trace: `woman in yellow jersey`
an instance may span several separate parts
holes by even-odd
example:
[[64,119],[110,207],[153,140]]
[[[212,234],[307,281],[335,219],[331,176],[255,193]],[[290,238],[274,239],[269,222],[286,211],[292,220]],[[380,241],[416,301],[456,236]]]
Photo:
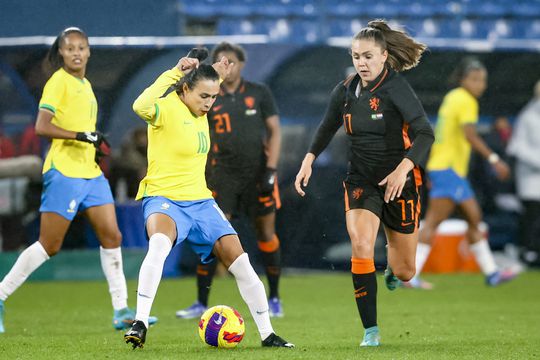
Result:
[[[226,77],[232,66],[225,57],[211,66],[198,64],[208,55],[206,51],[197,58],[184,57],[179,60],[176,66],[160,75],[155,82],[142,93],[133,104],[134,111],[148,123],[148,169],[146,177],[141,181],[137,199],[142,199],[149,248],[140,270],[139,276],[136,319],[132,327],[124,336],[125,342],[141,348],[145,342],[148,325],[148,316],[161,279],[164,262],[173,245],[188,241],[205,264],[217,256],[234,276],[242,297],[248,306],[259,331],[263,346],[290,348],[294,346],[275,334],[270,321],[264,286],[252,267],[235,231],[212,197],[205,180],[205,169],[208,152],[210,148],[208,119],[206,115],[212,106],[220,90],[219,79]],[[165,95],[170,86],[175,90]]]
[[466,58],[454,72],[453,79],[458,86],[446,94],[439,110],[435,133],[435,142],[432,148],[427,167],[431,183],[430,198],[424,222],[420,230],[416,259],[417,275],[404,286],[431,289],[431,284],[420,280],[418,276],[429,255],[432,239],[439,224],[450,216],[457,207],[464,216],[468,224],[466,238],[480,268],[486,277],[486,285],[493,286],[510,280],[516,275],[511,271],[502,271],[497,268],[487,240],[479,229],[482,216],[479,205],[466,178],[467,176],[471,149],[476,151],[489,162],[498,178],[502,180],[507,179],[510,174],[509,166],[491,150],[476,132],[476,124],[478,120],[478,100],[487,87],[487,72],[483,64],[475,58]]
[[39,110],[35,127],[38,135],[52,139],[52,143],[45,160],[43,169],[44,187],[40,209],[41,219],[39,240],[23,251],[10,271],[0,284],[0,332],[4,332],[3,321],[3,303],[26,279],[31,273],[52,256],[59,252],[70,223],[78,211],[83,211],[93,227],[101,243],[100,252],[102,267],[108,282],[114,310],[113,325],[118,330],[129,327],[133,321],[134,311],[127,307],[127,289],[122,266],[121,235],[116,220],[114,202],[109,185],[95,161],[96,151],[105,144],[103,136],[96,131],[97,103],[89,81],[85,78],[86,68],[90,53],[87,35],[78,28],[72,27],[66,29],[57,37],[48,54],[48,60],[55,71],[46,84],[39,105]]

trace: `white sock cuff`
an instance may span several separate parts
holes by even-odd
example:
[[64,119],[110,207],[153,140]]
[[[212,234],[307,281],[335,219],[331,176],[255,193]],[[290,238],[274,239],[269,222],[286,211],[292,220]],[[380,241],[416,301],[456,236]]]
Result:
[[485,275],[489,275],[497,271],[497,266],[494,260],[492,252],[488,242],[486,239],[484,239],[470,245],[470,250],[474,255],[477,262],[481,270]]
[[37,251],[43,255],[45,259],[46,260],[50,259],[50,257],[42,245],[39,241],[37,241],[29,247],[36,251]]
[[100,248],[100,252],[107,254],[115,254],[122,251],[120,246],[115,248],[103,248],[101,245]]
[[155,233],[150,237],[149,242],[149,249],[152,248],[153,250],[166,251],[167,251],[167,255],[169,253],[172,248],[172,242],[170,238],[166,235],[162,233]]
[[244,252],[244,253],[237,257],[237,259],[230,265],[228,269],[237,279],[241,280],[251,278],[252,272],[256,274],[250,263],[248,254]]
[[418,251],[427,252],[431,250],[431,246],[432,245],[419,242],[417,245],[417,247]]

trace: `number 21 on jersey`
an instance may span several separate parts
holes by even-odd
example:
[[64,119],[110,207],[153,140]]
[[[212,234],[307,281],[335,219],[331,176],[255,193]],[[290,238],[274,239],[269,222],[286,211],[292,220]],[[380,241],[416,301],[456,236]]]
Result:
[[217,114],[213,116],[213,120],[215,121],[215,129],[216,133],[220,134],[223,133],[229,133],[231,132],[231,128],[230,117],[228,113],[225,113],[221,114]]

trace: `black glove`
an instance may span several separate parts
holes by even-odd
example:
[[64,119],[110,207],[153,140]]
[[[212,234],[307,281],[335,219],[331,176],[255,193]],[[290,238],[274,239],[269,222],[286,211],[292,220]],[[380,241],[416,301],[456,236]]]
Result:
[[98,164],[102,157],[109,155],[111,151],[110,146],[104,135],[100,132],[96,131],[97,132],[78,132],[76,135],[76,140],[86,142],[94,145],[96,151],[95,160]]
[[267,167],[264,172],[259,185],[259,190],[263,193],[271,193],[274,189],[275,184],[276,180],[277,171],[276,169]]
[[110,155],[111,151],[111,149],[110,145],[106,139],[102,134],[101,138],[96,148],[95,161],[98,165],[99,165],[102,158]]
[[99,132],[95,131],[96,132],[77,132],[76,136],[76,140],[86,142],[92,144],[93,144],[97,149],[103,138],[103,134]]

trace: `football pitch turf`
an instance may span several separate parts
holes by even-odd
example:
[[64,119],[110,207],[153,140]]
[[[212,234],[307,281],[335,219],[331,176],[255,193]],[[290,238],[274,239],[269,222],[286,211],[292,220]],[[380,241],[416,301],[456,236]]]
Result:
[[[482,276],[475,274],[425,276],[437,286],[433,291],[399,289],[393,292],[387,290],[379,273],[379,324],[383,344],[378,348],[360,348],[359,343],[363,332],[352,293],[350,274],[340,272],[284,276],[281,289],[286,317],[273,320],[273,327],[279,335],[296,344],[295,350],[261,348],[255,326],[232,278],[216,278],[210,298],[211,305],[226,304],[238,309],[246,321],[246,336],[238,348],[231,350],[213,349],[203,344],[198,335],[197,320],[180,320],[175,318],[175,311],[192,303],[195,295],[194,277],[162,281],[152,312],[161,321],[149,330],[145,348],[133,350],[123,342],[123,332],[114,331],[111,324],[112,311],[105,281],[97,282],[30,282],[22,286],[6,303],[6,334],[0,334],[0,359],[334,359],[527,359],[540,358],[540,271],[523,273],[514,281],[496,288],[485,287]],[[129,281],[130,305],[135,303],[136,282]]]

